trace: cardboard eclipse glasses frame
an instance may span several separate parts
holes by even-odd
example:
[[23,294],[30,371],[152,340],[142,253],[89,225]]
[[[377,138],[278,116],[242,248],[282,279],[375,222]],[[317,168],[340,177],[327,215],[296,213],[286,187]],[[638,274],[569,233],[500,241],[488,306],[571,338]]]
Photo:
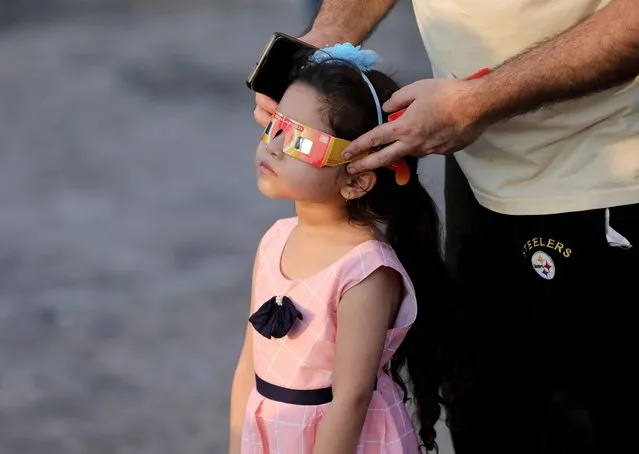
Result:
[[[273,140],[281,134],[284,134],[283,153],[312,165],[317,168],[338,166],[352,161],[341,159],[341,153],[351,142],[331,135],[298,122],[284,115],[276,110],[262,135],[262,142],[268,145]],[[397,184],[405,185],[410,177],[410,171],[405,160],[401,159],[386,167],[395,172]],[[370,152],[358,156],[357,160],[371,153]]]

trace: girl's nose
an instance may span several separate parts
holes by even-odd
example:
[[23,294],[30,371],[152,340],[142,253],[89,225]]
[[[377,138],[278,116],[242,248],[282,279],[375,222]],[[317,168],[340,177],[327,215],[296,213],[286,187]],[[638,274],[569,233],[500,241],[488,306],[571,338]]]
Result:
[[274,144],[269,144],[268,148],[267,149],[270,155],[278,159],[282,157],[283,153],[281,149],[281,147],[274,146]]
[[284,135],[280,129],[275,135],[275,136],[267,146],[267,150],[271,156],[272,156],[276,159],[282,159],[284,156],[283,149],[284,139]]

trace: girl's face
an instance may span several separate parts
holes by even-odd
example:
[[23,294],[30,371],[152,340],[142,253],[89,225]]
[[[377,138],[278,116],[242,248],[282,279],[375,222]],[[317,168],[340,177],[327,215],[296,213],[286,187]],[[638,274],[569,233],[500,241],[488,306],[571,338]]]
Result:
[[[287,199],[303,202],[316,202],[323,203],[344,202],[340,192],[348,177],[345,166],[317,168],[310,164],[283,153],[284,134],[279,134],[267,145],[262,142],[259,143],[256,153],[257,181],[258,187],[262,194],[270,198],[279,199]],[[289,88],[284,95],[278,106],[278,111],[296,121],[327,133],[332,134],[330,127],[322,119],[321,104],[318,94],[314,89],[304,84],[294,83]]]

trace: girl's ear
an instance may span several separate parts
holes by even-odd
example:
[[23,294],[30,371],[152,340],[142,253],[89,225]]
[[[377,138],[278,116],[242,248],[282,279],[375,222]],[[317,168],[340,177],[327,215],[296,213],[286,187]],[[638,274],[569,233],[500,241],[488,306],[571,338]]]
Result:
[[373,188],[377,181],[375,171],[369,170],[356,175],[348,175],[344,183],[340,189],[340,193],[343,198],[348,201],[360,198],[367,194]]

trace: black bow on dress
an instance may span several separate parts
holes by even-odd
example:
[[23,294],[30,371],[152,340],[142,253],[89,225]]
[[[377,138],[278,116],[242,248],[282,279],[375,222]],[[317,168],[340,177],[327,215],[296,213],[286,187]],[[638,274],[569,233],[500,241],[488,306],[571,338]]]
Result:
[[250,316],[249,321],[253,326],[255,330],[268,339],[272,337],[278,338],[282,338],[288,333],[295,323],[296,319],[303,319],[302,315],[296,308],[290,298],[283,296],[274,296],[266,302],[254,313]]

